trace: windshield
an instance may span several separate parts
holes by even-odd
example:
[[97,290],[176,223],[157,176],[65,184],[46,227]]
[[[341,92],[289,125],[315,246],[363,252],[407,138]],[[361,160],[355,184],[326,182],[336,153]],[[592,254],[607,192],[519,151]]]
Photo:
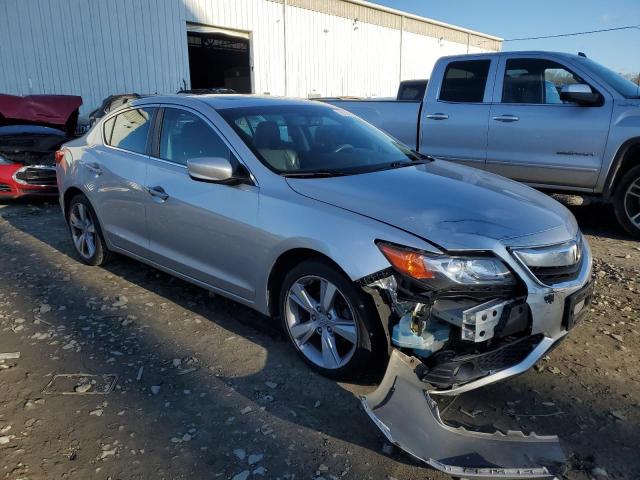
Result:
[[627,98],[640,98],[640,87],[629,80],[626,79],[620,75],[598,63],[586,57],[577,57],[580,62],[587,64],[587,67],[593,70],[605,81],[620,94]]
[[416,153],[352,114],[324,104],[304,105],[276,105],[223,109],[218,111],[264,164],[277,173],[290,176],[304,176],[308,174],[353,174],[403,166],[420,159]]

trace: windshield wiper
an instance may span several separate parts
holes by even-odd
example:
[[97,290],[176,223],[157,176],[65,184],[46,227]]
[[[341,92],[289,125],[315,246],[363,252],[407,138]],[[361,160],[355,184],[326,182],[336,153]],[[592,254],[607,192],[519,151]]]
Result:
[[416,160],[404,161],[395,161],[380,167],[375,171],[400,168],[412,166],[419,164],[423,164],[433,160],[421,159],[414,159]]
[[421,153],[415,150],[411,150],[411,152],[420,158],[414,160],[414,162],[418,161],[435,161],[435,158],[429,155]]
[[345,172],[340,171],[330,170],[317,170],[319,171],[299,172],[284,172],[279,175],[289,178],[312,178],[323,177],[346,176],[350,174]]

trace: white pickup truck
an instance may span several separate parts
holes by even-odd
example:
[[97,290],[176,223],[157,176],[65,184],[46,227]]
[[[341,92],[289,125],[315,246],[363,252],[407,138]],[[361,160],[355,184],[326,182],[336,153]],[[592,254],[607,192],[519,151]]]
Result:
[[324,99],[377,126],[420,153],[485,169],[547,191],[597,196],[613,204],[619,223],[632,235],[640,238],[640,87],[583,55],[528,51],[443,57],[435,65],[423,98],[417,101]]

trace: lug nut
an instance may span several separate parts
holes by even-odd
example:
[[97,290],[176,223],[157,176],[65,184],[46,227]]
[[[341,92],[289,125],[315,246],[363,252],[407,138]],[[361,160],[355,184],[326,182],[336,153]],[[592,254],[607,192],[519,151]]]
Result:
[[320,327],[319,326],[316,330],[317,333],[320,334],[322,333],[322,328]]
[[316,309],[317,312],[320,312],[321,311],[321,307],[319,306],[317,306]]

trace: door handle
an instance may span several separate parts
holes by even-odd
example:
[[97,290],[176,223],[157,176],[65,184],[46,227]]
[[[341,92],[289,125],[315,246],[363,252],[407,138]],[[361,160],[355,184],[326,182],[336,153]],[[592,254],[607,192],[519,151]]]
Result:
[[504,115],[495,116],[494,115],[493,120],[507,123],[519,121],[519,117],[515,115],[506,114]]
[[449,118],[450,117],[446,114],[440,113],[436,113],[432,114],[428,114],[427,113],[426,118],[434,120],[445,120]]
[[84,163],[84,166],[91,172],[98,176],[102,174],[102,170],[99,164],[95,163],[91,162],[93,163]]
[[166,201],[169,197],[169,196],[161,186],[156,186],[154,187],[147,187],[147,190],[149,194],[153,197],[159,198],[162,201]]

